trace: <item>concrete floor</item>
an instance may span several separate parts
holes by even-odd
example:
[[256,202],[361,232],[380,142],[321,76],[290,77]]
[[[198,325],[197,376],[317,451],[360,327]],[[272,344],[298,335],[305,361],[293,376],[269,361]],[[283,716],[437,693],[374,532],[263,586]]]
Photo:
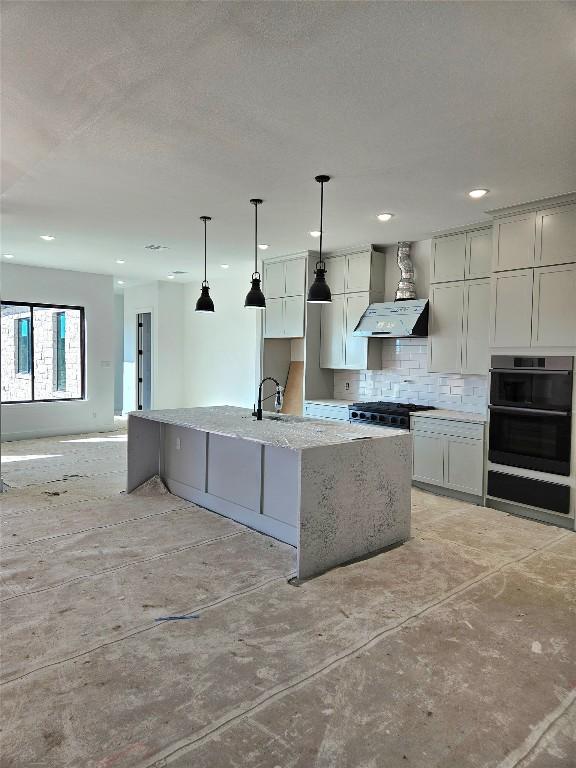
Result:
[[[4,572],[2,583],[2,768],[235,768],[567,768],[576,766],[576,534],[417,491],[413,495],[413,538],[406,544],[380,556],[339,569],[297,587],[288,582],[294,566],[291,548],[156,489],[140,496],[123,495],[126,435],[118,433],[11,443],[4,445],[4,476],[13,489],[1,499]],[[160,616],[197,612],[192,620],[156,622]]]

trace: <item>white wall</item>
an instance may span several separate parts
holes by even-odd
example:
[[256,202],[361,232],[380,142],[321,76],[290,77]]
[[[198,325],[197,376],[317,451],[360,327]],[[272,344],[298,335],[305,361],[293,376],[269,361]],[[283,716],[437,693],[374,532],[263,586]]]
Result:
[[124,360],[123,409],[125,413],[135,410],[137,406],[136,389],[136,368],[137,314],[141,312],[151,312],[152,337],[151,344],[152,363],[151,404],[153,409],[179,408],[186,406],[185,367],[186,346],[185,319],[185,304],[186,289],[184,285],[161,282],[154,282],[137,286],[127,287],[124,292]]
[[114,409],[116,414],[121,414],[123,409],[123,378],[124,344],[124,297],[122,293],[115,293],[114,298]]
[[2,439],[20,439],[42,436],[70,434],[89,431],[104,431],[113,428],[114,402],[114,329],[113,281],[111,276],[82,273],[74,271],[50,269],[3,264],[1,293],[3,302],[20,301],[84,306],[85,310],[86,334],[86,399],[67,402],[8,404],[2,405]]
[[250,287],[251,267],[248,263],[244,270],[234,268],[238,275],[227,273],[210,280],[210,292],[215,305],[215,313],[196,313],[194,309],[200,290],[199,284],[189,283],[186,287],[186,393],[187,405],[191,407],[224,404],[252,407],[254,402],[260,355],[260,326],[262,311],[244,307],[245,296]]

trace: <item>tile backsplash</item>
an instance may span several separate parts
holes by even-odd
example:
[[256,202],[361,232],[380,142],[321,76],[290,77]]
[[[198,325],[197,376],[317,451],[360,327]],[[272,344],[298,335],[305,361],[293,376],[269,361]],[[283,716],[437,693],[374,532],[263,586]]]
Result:
[[428,372],[428,339],[398,339],[382,341],[382,370],[364,371],[334,371],[334,398],[339,399],[357,401],[381,400],[431,405],[446,409],[470,412],[485,412],[487,407],[488,391],[488,376],[432,373]]

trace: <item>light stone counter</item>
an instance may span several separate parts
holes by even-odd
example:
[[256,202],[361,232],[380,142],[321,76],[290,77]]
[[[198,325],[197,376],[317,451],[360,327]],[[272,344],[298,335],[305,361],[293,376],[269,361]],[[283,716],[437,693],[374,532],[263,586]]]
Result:
[[298,578],[307,578],[335,566],[406,540],[410,534],[411,439],[409,431],[358,426],[349,424],[270,414],[258,423],[247,408],[219,407],[134,412],[128,418],[128,492],[158,473],[173,493],[295,546],[297,550]]

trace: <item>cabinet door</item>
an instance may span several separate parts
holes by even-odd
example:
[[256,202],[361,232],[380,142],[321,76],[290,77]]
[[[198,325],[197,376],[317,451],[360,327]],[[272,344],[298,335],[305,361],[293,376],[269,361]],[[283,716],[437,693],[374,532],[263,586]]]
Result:
[[532,327],[532,346],[555,346],[576,347],[576,264],[567,266],[545,267],[534,269],[534,293]]
[[463,313],[464,301],[464,282],[458,282],[431,286],[430,302],[430,361],[429,368],[430,372],[460,373],[462,368]]
[[304,337],[304,305],[305,301],[304,296],[293,296],[284,298],[284,336],[291,338]]
[[371,250],[347,256],[345,287],[345,292],[365,292],[370,290],[371,258]]
[[356,326],[369,304],[369,292],[350,294],[346,295],[345,324],[346,333],[345,340],[345,364],[347,368],[351,368],[357,370],[367,369],[367,360],[368,338],[364,337],[356,337],[352,335]]
[[210,433],[208,440],[207,493],[256,512],[260,512],[261,490],[262,445],[258,443],[247,440],[218,435]]
[[473,374],[487,375],[489,368],[489,340],[490,318],[490,279],[465,282],[464,287],[465,292],[464,299],[464,323],[463,362],[462,373]]
[[265,325],[264,338],[281,338],[285,336],[284,329],[284,299],[280,298],[266,298],[265,321]]
[[535,261],[535,235],[536,213],[527,213],[496,220],[494,224],[494,235],[493,239],[494,253],[493,270],[498,271],[525,268],[533,266]]
[[299,258],[285,261],[285,296],[303,296],[305,292],[305,279],[306,259]]
[[346,256],[337,256],[332,258],[326,259],[326,281],[330,288],[332,294],[344,294],[345,288]]
[[331,303],[322,305],[321,314],[321,333],[320,368],[345,368],[344,346],[345,332],[345,295],[333,295]]
[[446,487],[477,495],[482,495],[483,481],[483,472],[484,452],[483,441],[471,439],[454,437],[447,437],[446,449],[445,480]]
[[576,262],[576,204],[565,207],[547,210],[538,212],[536,224],[536,262],[541,266]]
[[460,234],[448,235],[434,239],[433,244],[431,278],[431,282],[437,283],[439,282],[458,281],[464,279],[465,273],[466,249],[466,234],[462,233]]
[[433,484],[440,485],[444,484],[444,459],[446,437],[415,432],[413,434],[413,479]]
[[485,278],[490,276],[492,261],[492,228],[480,230],[467,233],[466,279],[472,279]]
[[285,262],[280,261],[278,262],[264,263],[263,284],[263,289],[264,293],[267,298],[276,298],[285,296]]
[[492,279],[492,295],[491,310],[493,314],[491,325],[491,342],[493,347],[529,347],[531,342],[532,302],[533,270],[529,269],[497,274]]

